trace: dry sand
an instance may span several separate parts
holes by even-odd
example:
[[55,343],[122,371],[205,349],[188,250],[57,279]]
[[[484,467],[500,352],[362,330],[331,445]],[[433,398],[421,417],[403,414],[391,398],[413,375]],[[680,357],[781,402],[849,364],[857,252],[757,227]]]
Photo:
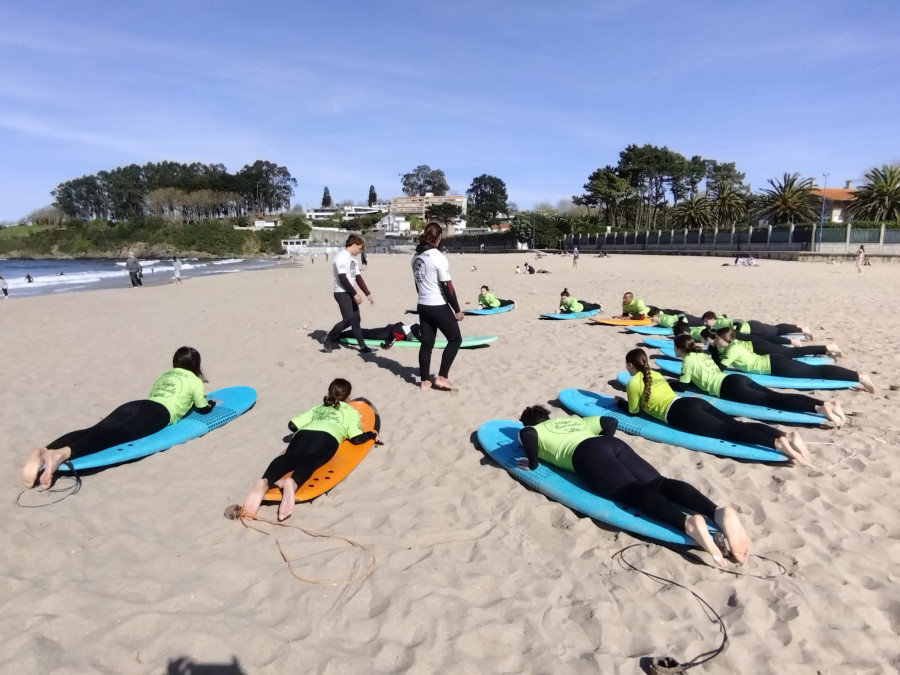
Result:
[[[579,386],[606,392],[637,336],[580,321],[540,322],[537,314],[555,309],[561,288],[615,311],[625,289],[653,304],[812,325],[820,340],[838,341],[848,355],[843,364],[873,373],[880,394],[845,391],[835,393],[860,424],[841,431],[815,429],[803,432],[814,453],[814,468],[774,467],[719,458],[625,436],[663,474],[691,481],[716,501],[735,503],[753,540],[753,550],[785,565],[788,574],[765,580],[722,573],[656,545],[641,545],[626,555],[636,565],[694,588],[722,614],[732,640],[727,651],[697,673],[886,673],[900,666],[900,522],[897,394],[887,387],[900,382],[900,319],[894,310],[900,267],[811,264],[763,261],[757,269],[722,267],[723,259],[621,256],[603,260],[583,255],[575,272],[569,258],[551,256],[535,264],[552,275],[515,276],[526,255],[453,255],[450,259],[458,292],[472,307],[481,283],[518,302],[518,310],[493,317],[466,317],[463,333],[500,335],[489,348],[461,351],[451,374],[459,393],[421,392],[416,388],[417,350],[398,347],[365,360],[348,348],[326,356],[309,331],[328,329],[337,318],[328,264],[190,280],[179,286],[101,291],[0,302],[2,396],[0,419],[6,502],[0,570],[0,671],[22,673],[163,673],[198,664],[223,667],[205,672],[428,673],[636,673],[642,656],[668,654],[683,660],[718,644],[718,630],[687,592],[621,569],[609,556],[638,539],[600,526],[518,483],[483,457],[472,434],[488,418],[516,418],[524,405],[552,401],[560,388]],[[137,462],[88,475],[80,493],[45,509],[17,508],[20,466],[28,447],[94,422],[124,401],[142,397],[182,343],[201,350],[211,389],[243,383],[259,390],[257,407],[222,430]],[[374,450],[345,482],[327,496],[297,508],[291,522],[353,538],[373,549],[378,567],[366,580],[338,589],[294,581],[275,545],[276,536],[299,574],[320,579],[345,578],[366,565],[365,557],[334,540],[313,540],[296,530],[278,529],[269,537],[222,518],[224,506],[237,502],[282,446],[288,419],[320,401],[329,380],[340,375],[381,409],[385,446]],[[397,322],[416,301],[407,256],[372,256],[365,276],[377,303],[363,309],[364,326]],[[776,566],[753,558],[742,571],[777,576]],[[27,503],[46,501],[29,492]]]

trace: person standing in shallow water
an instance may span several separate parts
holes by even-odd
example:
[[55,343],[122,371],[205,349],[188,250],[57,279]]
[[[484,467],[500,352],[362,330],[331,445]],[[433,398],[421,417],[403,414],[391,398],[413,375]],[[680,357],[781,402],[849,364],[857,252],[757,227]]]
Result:
[[173,271],[174,275],[173,277],[174,281],[178,284],[182,284],[181,275],[182,267],[183,265],[181,260],[177,257],[173,257]]
[[134,255],[134,253],[129,251],[125,266],[129,274],[132,285],[133,288],[142,286],[142,267]]
[[8,298],[8,284],[4,278],[0,275],[0,291],[2,291],[3,297],[4,299]]
[[[434,388],[445,392],[454,388],[449,379],[449,371],[461,345],[462,339],[458,323],[464,319],[451,279],[447,257],[439,251],[442,235],[442,228],[437,222],[428,222],[420,238],[420,242],[412,261],[412,269],[418,296],[417,312],[420,319],[421,345],[419,353],[420,389]],[[439,372],[432,382],[430,368],[433,349],[437,331],[441,332],[448,341],[443,353]]]

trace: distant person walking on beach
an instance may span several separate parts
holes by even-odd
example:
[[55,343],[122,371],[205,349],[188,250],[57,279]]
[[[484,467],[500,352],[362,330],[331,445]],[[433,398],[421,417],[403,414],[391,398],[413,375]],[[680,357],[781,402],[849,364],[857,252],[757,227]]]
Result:
[[[449,271],[449,263],[446,257],[439,249],[443,229],[437,222],[428,222],[420,238],[420,242],[412,262],[412,269],[418,295],[417,313],[420,319],[421,345],[419,353],[420,389],[434,388],[445,392],[454,388],[448,378],[450,369],[462,342],[461,332],[458,324],[464,317],[454,290]],[[436,333],[438,329],[448,341],[443,353],[439,372],[432,383],[430,368]]]
[[573,269],[577,269],[579,256],[580,255],[577,247],[574,247],[573,252]]
[[345,249],[336,254],[333,258],[334,297],[340,309],[342,318],[331,330],[323,341],[324,352],[329,353],[336,347],[341,332],[349,326],[358,343],[361,354],[373,351],[366,346],[360,326],[360,316],[359,307],[362,301],[362,292],[366,296],[370,303],[374,305],[374,299],[360,274],[360,268],[356,258],[365,247],[365,240],[357,234],[350,234],[346,240]]
[[861,245],[856,253],[856,266],[858,273],[862,273],[862,267],[866,261],[866,255],[865,251],[864,246]]
[[4,299],[8,298],[8,284],[2,276],[0,276],[0,291],[2,291]]
[[182,284],[181,273],[183,264],[181,260],[177,257],[173,257],[173,261],[174,281],[179,284]]
[[133,289],[135,287],[142,286],[142,267],[135,257],[133,252],[129,252],[125,265],[126,269],[129,273]]

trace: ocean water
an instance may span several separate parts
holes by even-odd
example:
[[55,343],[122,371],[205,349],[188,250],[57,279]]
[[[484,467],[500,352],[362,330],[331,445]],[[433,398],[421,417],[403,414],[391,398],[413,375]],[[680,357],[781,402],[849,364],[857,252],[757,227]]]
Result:
[[[125,270],[125,262],[105,259],[71,260],[15,260],[0,260],[0,275],[8,282],[10,299],[41,295],[131,286],[129,275]],[[245,259],[241,258],[215,259],[184,258],[181,276],[183,280],[212,274],[235,273],[271,267],[278,263],[275,259]],[[173,278],[172,259],[140,260],[143,270],[143,282],[146,287],[171,282]],[[31,274],[33,282],[27,283],[25,276]]]

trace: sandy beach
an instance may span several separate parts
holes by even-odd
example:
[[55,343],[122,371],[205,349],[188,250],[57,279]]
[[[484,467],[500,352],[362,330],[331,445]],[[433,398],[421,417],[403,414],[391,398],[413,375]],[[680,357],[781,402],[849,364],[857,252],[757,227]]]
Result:
[[[3,399],[0,416],[7,510],[0,563],[0,671],[23,673],[175,673],[188,664],[220,667],[217,673],[638,673],[642,657],[668,654],[683,661],[719,644],[719,630],[688,592],[624,569],[610,557],[626,545],[631,564],[694,589],[722,615],[730,637],[729,649],[695,673],[885,674],[900,669],[900,476],[898,393],[888,387],[900,384],[899,319],[894,309],[900,266],[875,264],[858,275],[853,266],[762,261],[759,268],[722,267],[722,258],[582,255],[577,271],[566,256],[451,255],[451,269],[460,299],[473,309],[480,284],[519,304],[512,313],[464,319],[463,334],[498,334],[489,348],[461,351],[450,375],[459,392],[418,391],[417,350],[397,347],[363,358],[351,348],[324,354],[318,340],[338,319],[329,264],[319,263],[187,280],[182,284],[0,301]],[[630,290],[650,304],[812,326],[818,343],[835,341],[845,350],[842,365],[872,374],[878,394],[842,390],[833,394],[856,417],[841,431],[817,428],[802,431],[813,452],[813,468],[743,463],[622,435],[665,475],[690,481],[715,501],[737,507],[757,552],[785,566],[753,558],[737,571],[771,578],[736,577],[600,525],[521,485],[486,459],[473,439],[477,427],[489,419],[516,419],[525,406],[553,401],[561,388],[580,387],[606,393],[638,336],[581,321],[538,321],[539,313],[555,311],[562,287],[616,315],[623,291]],[[81,492],[44,508],[18,508],[19,472],[27,449],[97,421],[124,401],[142,398],[182,344],[200,349],[210,389],[249,384],[260,394],[255,408],[219,431],[136,462],[85,475]],[[298,530],[259,524],[268,536],[222,517],[281,450],[290,418],[319,403],[332,378],[345,377],[381,411],[384,440],[340,486],[310,504],[297,505],[291,524],[348,537],[371,549],[378,564],[371,576],[342,588],[304,584],[293,578],[275,543],[277,538],[297,574],[324,581],[347,578],[367,566],[368,557],[338,540],[312,539]],[[408,320],[416,298],[407,255],[371,255],[364,276],[376,303],[362,308],[364,327]],[[513,269],[527,259],[552,274],[516,276]],[[22,502],[46,504],[47,496],[28,493]],[[275,506],[265,506],[261,514],[274,520]]]

